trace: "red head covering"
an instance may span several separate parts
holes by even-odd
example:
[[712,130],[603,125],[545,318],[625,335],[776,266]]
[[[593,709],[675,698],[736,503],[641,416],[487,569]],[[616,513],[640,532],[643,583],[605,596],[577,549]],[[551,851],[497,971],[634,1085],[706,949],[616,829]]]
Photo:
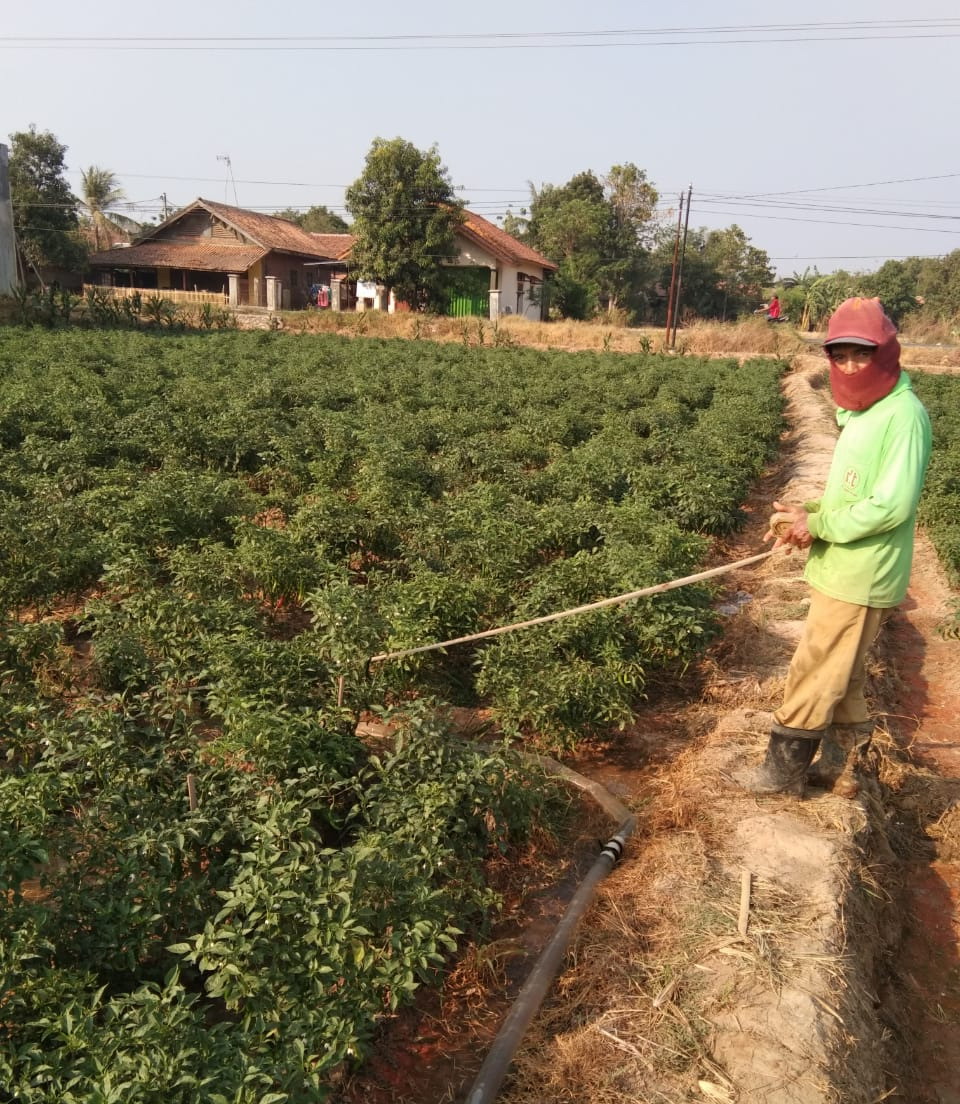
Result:
[[868,342],[876,346],[876,351],[871,361],[854,374],[846,374],[831,360],[830,371],[830,386],[836,403],[845,410],[860,411],[866,409],[891,391],[900,376],[900,349],[895,325],[885,313],[878,298],[850,298],[840,304],[830,319],[825,347],[829,357],[829,345],[846,343],[861,344]]

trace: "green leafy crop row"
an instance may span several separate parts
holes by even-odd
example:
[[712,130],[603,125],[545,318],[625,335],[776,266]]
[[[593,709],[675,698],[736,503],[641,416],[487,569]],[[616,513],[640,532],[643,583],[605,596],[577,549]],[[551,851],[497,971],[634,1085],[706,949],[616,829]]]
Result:
[[[699,586],[472,646],[367,667],[370,655],[481,631],[694,572],[714,535],[735,530],[746,489],[775,449],[781,425],[777,363],[709,361],[212,332],[194,335],[0,330],[0,821],[0,1101],[321,1101],[337,1068],[365,1051],[377,1023],[432,974],[492,903],[481,876],[484,857],[519,846],[550,790],[505,747],[483,750],[455,743],[431,718],[433,700],[490,705],[509,734],[561,744],[626,723],[652,671],[681,672],[714,630],[709,591]],[[378,759],[354,732],[360,713],[386,709],[399,725],[395,749]]]
[[[930,415],[933,431],[933,451],[918,516],[937,549],[940,560],[953,586],[960,586],[960,379],[954,376],[911,372],[914,386]],[[955,636],[960,632],[960,608],[958,606],[951,631]]]

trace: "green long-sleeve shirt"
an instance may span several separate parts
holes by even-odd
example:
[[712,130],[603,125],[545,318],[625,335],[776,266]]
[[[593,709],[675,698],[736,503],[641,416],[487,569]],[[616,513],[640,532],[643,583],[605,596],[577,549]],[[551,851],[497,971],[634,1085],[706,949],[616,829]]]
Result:
[[836,417],[841,429],[822,499],[807,504],[809,529],[814,538],[804,575],[812,587],[829,596],[855,604],[883,608],[896,606],[906,594],[912,564],[916,511],[931,451],[931,426],[926,411],[914,393],[908,376],[902,371],[892,392],[860,413],[839,409]]

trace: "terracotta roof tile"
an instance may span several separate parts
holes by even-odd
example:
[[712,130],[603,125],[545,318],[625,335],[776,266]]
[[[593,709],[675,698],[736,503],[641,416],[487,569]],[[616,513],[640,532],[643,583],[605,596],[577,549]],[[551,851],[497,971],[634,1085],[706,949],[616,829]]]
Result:
[[227,223],[235,227],[266,250],[276,250],[314,256],[318,255],[316,236],[285,219],[209,201],[201,198],[178,214],[183,215],[186,210],[201,206]]
[[[343,260],[349,257],[356,237],[350,234],[324,234],[305,231],[287,220],[210,201],[200,198],[161,225],[172,226],[188,212],[201,208],[236,229],[249,240],[249,244],[233,244],[220,238],[155,239],[147,236],[128,248],[113,249],[93,254],[89,263],[99,266],[131,266],[164,267],[229,272],[244,271],[267,253],[274,250],[324,259]],[[480,245],[499,259],[518,266],[527,264],[555,271],[558,265],[480,216],[466,209],[464,222],[456,231]]]
[[555,271],[559,266],[492,223],[471,211],[464,210],[465,220],[459,231],[485,247],[498,258],[516,265],[528,263]]
[[[522,243],[492,223],[469,210],[464,210],[465,221],[456,230],[482,246],[499,259],[515,265],[529,264],[555,271],[558,266],[540,253]],[[331,252],[332,259],[346,259],[349,255],[356,237],[349,234],[316,234],[313,236],[323,241],[323,248],[336,249],[338,241],[344,243],[337,253]]]
[[89,255],[89,264],[100,267],[153,267],[236,273],[243,273],[266,254],[267,250],[256,245],[231,244],[218,239],[186,239],[181,241],[159,240],[147,240],[131,246],[107,250]]
[[330,259],[341,260],[350,254],[356,237],[348,233],[327,233],[311,232],[311,236],[316,242],[316,247],[320,250]]

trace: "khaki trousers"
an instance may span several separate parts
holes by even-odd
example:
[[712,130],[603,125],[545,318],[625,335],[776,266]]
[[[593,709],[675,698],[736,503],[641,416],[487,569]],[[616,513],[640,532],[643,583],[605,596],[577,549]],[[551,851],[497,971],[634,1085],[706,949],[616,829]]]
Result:
[[782,705],[773,715],[775,729],[820,733],[832,724],[862,724],[870,719],[864,694],[865,658],[887,610],[853,604],[830,598],[814,589],[803,633],[789,667]]

